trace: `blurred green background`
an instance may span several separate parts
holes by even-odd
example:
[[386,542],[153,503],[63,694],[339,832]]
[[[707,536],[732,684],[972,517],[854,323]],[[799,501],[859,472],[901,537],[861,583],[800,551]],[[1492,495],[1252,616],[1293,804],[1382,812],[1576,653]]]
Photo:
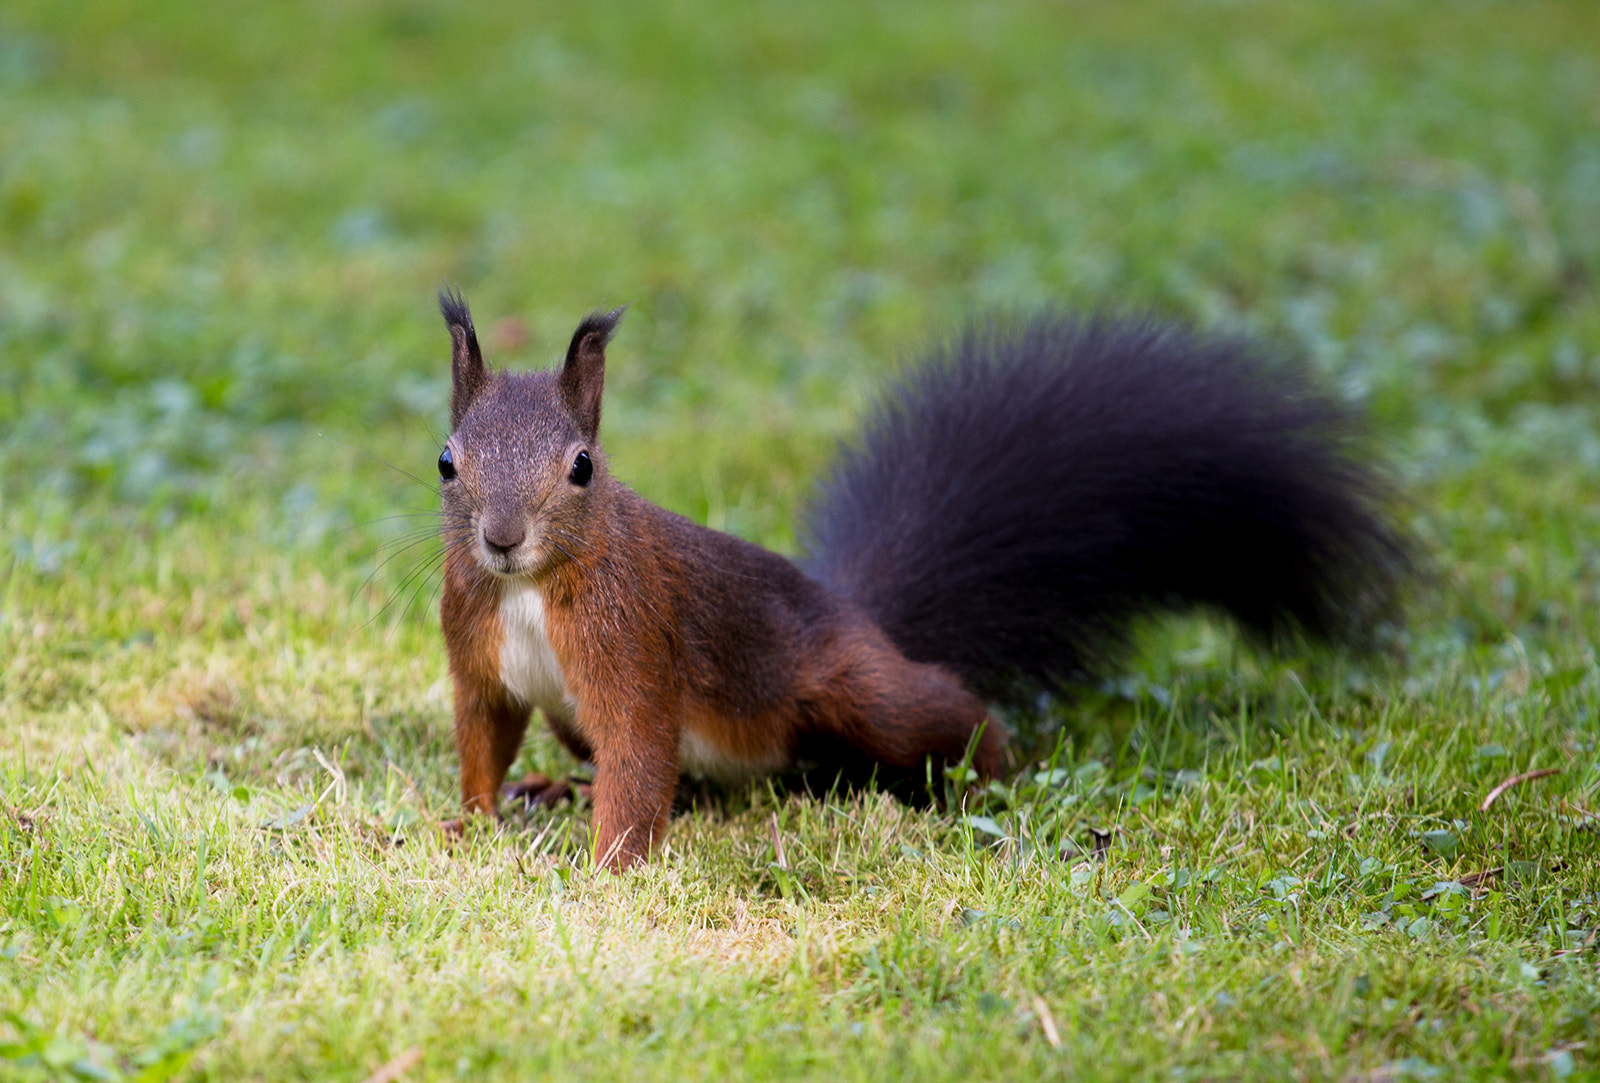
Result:
[[431,300],[441,282],[464,288],[499,364],[547,365],[580,315],[601,305],[633,304],[613,357],[605,432],[618,470],[656,500],[773,545],[790,546],[789,509],[882,370],[970,314],[1051,304],[1132,306],[1255,331],[1310,355],[1374,409],[1406,469],[1428,484],[1496,486],[1484,454],[1565,490],[1599,470],[1600,325],[1593,284],[1600,261],[1600,135],[1595,8],[1581,3],[786,5],[265,4],[9,3],[0,12],[0,477],[11,556],[47,573],[103,513],[141,529],[270,496],[258,526],[299,544],[370,518],[376,506],[428,502],[360,452],[428,476],[444,414],[446,341]]

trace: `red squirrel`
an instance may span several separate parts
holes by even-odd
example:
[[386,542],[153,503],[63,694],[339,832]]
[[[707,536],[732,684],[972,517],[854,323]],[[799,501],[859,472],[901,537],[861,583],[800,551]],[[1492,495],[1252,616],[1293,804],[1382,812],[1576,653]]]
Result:
[[988,704],[1029,702],[1102,669],[1140,612],[1200,605],[1223,609],[1252,631],[1354,640],[1390,602],[1407,563],[1407,542],[1384,517],[1382,478],[1358,456],[1357,417],[1316,388],[1304,371],[1266,357],[1248,343],[1143,320],[1042,315],[1017,327],[978,326],[897,381],[833,468],[805,520],[808,557],[801,564],[652,505],[612,476],[599,442],[606,350],[623,310],[592,314],[579,324],[557,371],[496,374],[485,365],[465,300],[446,290],[439,300],[452,340],[451,435],[438,460],[446,553],[441,618],[455,691],[455,728],[464,812],[492,816],[534,708],[574,756],[593,763],[594,853],[597,864],[618,871],[646,859],[665,837],[680,774],[733,783],[783,770],[820,749],[841,759],[905,769],[966,758],[984,779],[1003,772],[1008,733]]

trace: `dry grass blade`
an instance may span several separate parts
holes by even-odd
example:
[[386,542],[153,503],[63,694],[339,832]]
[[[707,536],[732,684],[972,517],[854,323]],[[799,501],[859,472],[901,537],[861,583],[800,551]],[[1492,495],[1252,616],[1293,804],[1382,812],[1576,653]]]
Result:
[[403,1074],[422,1060],[423,1053],[420,1047],[413,1046],[380,1067],[367,1077],[364,1083],[394,1083],[401,1078]]
[[1032,1005],[1039,1020],[1045,1037],[1052,1048],[1060,1048],[1061,1040],[1054,1019],[1045,1001],[1039,995],[1034,995],[1032,999]]
[[1491,790],[1480,805],[1480,812],[1487,812],[1493,803],[1506,791],[1520,784],[1561,773],[1561,768],[1546,768],[1531,771],[1509,777]]

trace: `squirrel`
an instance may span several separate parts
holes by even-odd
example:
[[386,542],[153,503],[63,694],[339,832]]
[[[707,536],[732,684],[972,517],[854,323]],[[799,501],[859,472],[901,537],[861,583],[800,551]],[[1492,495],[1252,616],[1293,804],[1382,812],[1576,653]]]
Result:
[[595,863],[619,871],[646,859],[665,837],[680,774],[730,784],[783,770],[808,757],[902,769],[967,760],[983,779],[1005,771],[1008,733],[989,705],[1028,704],[1106,670],[1140,613],[1200,607],[1225,611],[1248,631],[1358,644],[1392,607],[1410,563],[1410,542],[1386,515],[1390,486],[1361,453],[1361,419],[1306,372],[1241,339],[1142,318],[1045,313],[1017,324],[976,324],[893,382],[831,469],[804,517],[800,563],[655,506],[613,477],[599,442],[606,350],[624,309],[591,314],[578,325],[558,370],[496,373],[485,364],[465,299],[446,288],[439,303],[452,340],[451,433],[438,461],[446,563],[440,613],[455,693],[454,723],[464,813],[492,816],[534,708],[573,755],[592,764]]

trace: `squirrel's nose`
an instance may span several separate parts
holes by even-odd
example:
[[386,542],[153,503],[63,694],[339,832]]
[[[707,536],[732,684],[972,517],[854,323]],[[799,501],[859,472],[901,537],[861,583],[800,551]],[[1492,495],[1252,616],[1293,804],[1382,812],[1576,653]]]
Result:
[[509,553],[524,541],[526,534],[525,525],[519,522],[499,521],[485,524],[482,535],[486,546],[496,555],[503,556]]

